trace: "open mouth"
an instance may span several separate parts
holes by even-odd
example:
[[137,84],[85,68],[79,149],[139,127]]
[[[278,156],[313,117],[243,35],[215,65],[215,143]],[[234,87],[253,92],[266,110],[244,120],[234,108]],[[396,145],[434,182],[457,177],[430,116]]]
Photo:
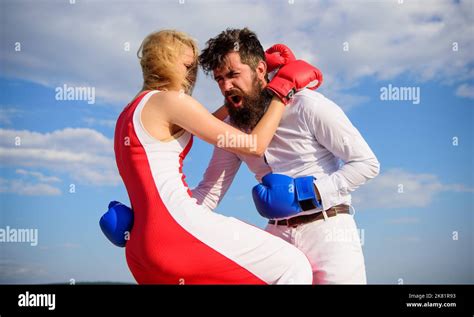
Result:
[[242,107],[242,103],[243,99],[242,96],[236,94],[232,94],[227,96],[227,101],[233,105],[233,106],[237,108]]

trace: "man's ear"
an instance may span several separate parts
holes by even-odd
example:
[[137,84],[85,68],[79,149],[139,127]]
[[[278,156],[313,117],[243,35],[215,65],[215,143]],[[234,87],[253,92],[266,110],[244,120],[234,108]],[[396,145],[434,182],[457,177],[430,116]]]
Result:
[[267,65],[265,61],[261,60],[258,64],[256,69],[257,77],[260,80],[264,80],[266,79],[267,71]]

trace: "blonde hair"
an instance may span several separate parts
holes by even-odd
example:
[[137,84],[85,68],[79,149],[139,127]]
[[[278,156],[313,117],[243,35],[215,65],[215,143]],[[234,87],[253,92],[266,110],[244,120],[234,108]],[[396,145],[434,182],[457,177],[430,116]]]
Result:
[[[137,53],[141,66],[144,80],[143,87],[146,90],[170,90],[172,89],[189,91],[192,87],[196,77],[197,70],[198,48],[195,40],[185,33],[174,30],[162,30],[150,34],[144,39]],[[186,47],[192,48],[194,56],[194,63],[185,76],[176,71],[176,65],[179,57],[183,54]]]

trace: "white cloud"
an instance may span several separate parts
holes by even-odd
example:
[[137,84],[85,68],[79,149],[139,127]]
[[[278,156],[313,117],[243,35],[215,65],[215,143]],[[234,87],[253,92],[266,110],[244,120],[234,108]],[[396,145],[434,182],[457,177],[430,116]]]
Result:
[[0,124],[3,125],[10,125],[12,124],[12,120],[13,118],[21,116],[22,111],[19,110],[13,107],[1,106],[0,107]]
[[474,99],[474,87],[473,85],[463,84],[456,89],[456,95],[462,97],[468,98],[470,99]]
[[34,278],[44,277],[48,275],[48,270],[39,264],[31,263],[26,264],[26,263],[18,261],[13,261],[9,259],[0,259],[0,284],[11,283],[27,283]]
[[14,172],[22,178],[18,179],[10,179],[0,178],[0,193],[12,193],[24,196],[55,196],[61,194],[61,190],[58,188],[47,183],[55,183],[60,182],[60,178],[53,176],[46,176],[39,172],[33,171],[29,171],[22,169],[18,169]]
[[443,188],[445,191],[460,192],[469,192],[474,193],[474,188],[468,187],[463,184],[451,184],[447,185],[444,185]]
[[71,243],[67,242],[61,244],[46,246],[39,246],[39,249],[44,251],[48,251],[58,249],[72,249],[70,250],[81,248],[81,245],[76,243]]
[[[119,183],[120,179],[117,172],[113,152],[113,141],[95,130],[81,128],[75,129],[69,128],[48,133],[41,133],[24,130],[14,130],[0,129],[0,162],[4,165],[19,167],[39,168],[46,169],[54,175],[64,173],[70,176],[72,180],[80,184],[99,185],[115,185]],[[35,173],[34,176],[41,178],[42,174]],[[33,175],[27,172],[19,172],[24,174]]]
[[28,171],[23,169],[17,169],[15,172],[20,175],[29,176],[31,176],[35,178],[40,182],[60,182],[60,180],[58,177],[52,176],[46,176],[39,172],[32,171]]
[[[256,31],[265,47],[277,42],[288,44],[299,58],[304,58],[320,67],[326,77],[321,90],[345,108],[366,101],[366,96],[352,96],[351,89],[357,87],[363,78],[370,77],[385,80],[393,79],[397,76],[422,82],[432,80],[452,86],[474,77],[472,66],[474,57],[472,1],[434,1],[406,1],[402,4],[392,1],[307,1],[299,0],[290,5],[287,1],[271,3],[264,1],[186,1],[183,5],[178,2],[128,2],[82,1],[74,5],[43,0],[40,4],[27,1],[8,2],[2,6],[5,12],[3,26],[6,30],[4,42],[11,44],[2,46],[2,57],[5,67],[4,74],[38,82],[51,87],[64,84],[96,87],[97,97],[106,101],[123,105],[133,97],[141,85],[140,69],[135,53],[143,37],[151,31],[164,28],[175,28],[189,33],[198,40],[202,49],[206,40],[228,27],[249,27]],[[222,101],[215,84],[201,76],[195,96],[212,110]],[[16,52],[13,45],[17,42],[21,42],[21,52]],[[130,42],[130,51],[124,51],[124,42]],[[284,27],[275,27],[277,21],[285,21]],[[343,42],[349,43],[349,51],[343,51]],[[455,42],[458,50],[452,50]]]
[[116,120],[100,119],[89,117],[87,117],[82,119],[88,126],[103,126],[111,128],[114,128],[116,123]]
[[420,174],[410,173],[400,169],[391,169],[379,175],[375,178],[355,191],[353,195],[353,204],[357,210],[361,210],[369,208],[405,208],[416,207],[420,208],[429,206],[437,195],[442,192],[474,192],[474,189],[461,184],[443,184],[436,175],[430,174]]
[[61,194],[61,190],[48,184],[40,183],[29,183],[22,180],[12,179],[8,179],[0,178],[0,193],[12,193],[24,196],[55,196]]

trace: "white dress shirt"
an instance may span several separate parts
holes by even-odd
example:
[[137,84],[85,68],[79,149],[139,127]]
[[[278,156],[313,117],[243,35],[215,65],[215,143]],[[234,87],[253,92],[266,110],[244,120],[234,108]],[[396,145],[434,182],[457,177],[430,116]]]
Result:
[[351,192],[379,173],[379,162],[372,151],[359,132],[352,124],[339,106],[319,93],[308,89],[304,89],[295,95],[291,102],[286,107],[279,126],[272,140],[265,153],[265,158],[234,154],[217,147],[215,147],[211,160],[202,180],[192,192],[198,203],[203,204],[213,210],[219,203],[227,191],[243,160],[259,182],[263,176],[270,172],[282,174],[293,177],[306,176],[315,176],[314,182],[320,194],[324,210],[340,204],[351,204]]

